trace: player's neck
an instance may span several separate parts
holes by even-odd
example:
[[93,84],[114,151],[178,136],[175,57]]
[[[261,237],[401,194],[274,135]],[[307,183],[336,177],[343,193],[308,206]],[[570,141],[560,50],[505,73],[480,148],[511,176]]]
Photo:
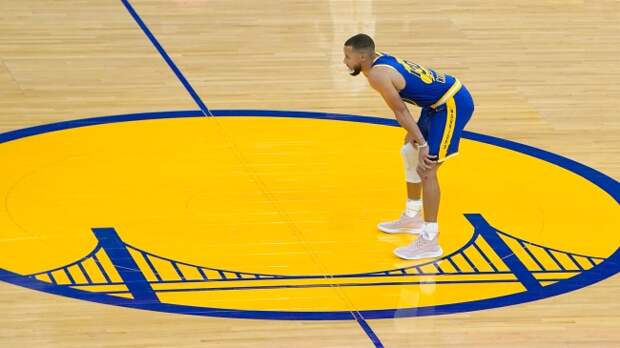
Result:
[[379,54],[375,52],[371,57],[372,61],[371,66],[372,64],[373,63],[374,63],[379,56],[380,58],[380,54]]
[[380,55],[375,52],[370,57],[370,62],[369,62],[366,64],[362,64],[362,73],[366,76],[370,71],[375,61]]

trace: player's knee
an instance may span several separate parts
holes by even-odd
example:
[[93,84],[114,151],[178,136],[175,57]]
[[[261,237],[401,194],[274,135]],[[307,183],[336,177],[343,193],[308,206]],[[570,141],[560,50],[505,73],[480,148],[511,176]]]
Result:
[[435,178],[433,174],[430,169],[425,169],[419,168],[418,173],[419,177],[420,177],[422,182],[427,182],[432,180]]
[[422,168],[418,167],[416,169],[416,173],[422,182],[425,181],[426,177],[425,171]]
[[406,181],[412,183],[417,183],[421,182],[421,177],[417,171],[418,163],[418,151],[411,143],[407,143],[401,147],[401,153],[403,158],[405,169]]
[[416,173],[420,178],[422,182],[436,181],[438,180],[437,173],[440,164],[438,163],[432,163],[428,169],[422,169],[424,168],[418,166],[416,169]]

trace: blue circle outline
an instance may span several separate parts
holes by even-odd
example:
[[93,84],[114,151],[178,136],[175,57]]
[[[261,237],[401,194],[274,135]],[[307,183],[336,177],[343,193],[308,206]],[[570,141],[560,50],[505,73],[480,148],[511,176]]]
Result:
[[[288,320],[356,320],[354,313],[350,311],[311,312],[293,311],[264,311],[210,308],[162,303],[137,303],[123,298],[52,285],[35,279],[27,278],[16,273],[0,268],[0,280],[23,287],[48,293],[94,302],[131,308],[172,313],[219,317]],[[366,310],[356,311],[366,319],[374,319],[448,314],[481,310],[501,307],[539,300],[580,289],[615,275],[620,271],[620,246],[615,252],[604,261],[591,269],[569,279],[546,286],[537,292],[529,291],[493,298],[444,305],[398,309]],[[549,162],[576,174],[593,183],[612,197],[616,202],[620,204],[620,183],[601,172],[565,157],[523,144],[500,138],[468,131],[463,131],[464,138],[512,150]],[[198,117],[205,117],[201,110],[186,110],[127,114],[72,120],[31,127],[7,132],[0,134],[0,144],[10,141],[44,133],[74,128],[112,123],[159,119]],[[242,110],[212,110],[213,116],[220,117],[250,116],[257,117],[281,117],[304,118],[358,122],[400,127],[396,120],[370,116],[298,111],[268,110]]]

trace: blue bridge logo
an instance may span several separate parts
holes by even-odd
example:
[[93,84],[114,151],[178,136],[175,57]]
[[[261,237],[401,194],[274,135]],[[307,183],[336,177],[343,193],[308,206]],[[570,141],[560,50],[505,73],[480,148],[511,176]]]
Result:
[[90,253],[81,259],[65,266],[25,276],[30,287],[75,297],[85,297],[117,305],[189,314],[242,317],[305,319],[350,319],[346,312],[296,312],[244,311],[219,308],[202,308],[162,303],[157,294],[173,292],[257,290],[280,288],[341,287],[409,285],[429,283],[439,284],[464,283],[515,283],[523,285],[523,292],[500,298],[430,307],[386,310],[360,311],[366,318],[392,317],[397,310],[400,316],[438,314],[500,306],[543,298],[582,287],[616,273],[619,267],[620,249],[608,258],[573,253],[547,247],[526,241],[494,228],[479,214],[464,214],[475,229],[471,239],[459,250],[438,259],[408,267],[354,274],[314,275],[284,275],[255,273],[190,264],[157,255],[125,243],[115,228],[92,228],[98,244]]

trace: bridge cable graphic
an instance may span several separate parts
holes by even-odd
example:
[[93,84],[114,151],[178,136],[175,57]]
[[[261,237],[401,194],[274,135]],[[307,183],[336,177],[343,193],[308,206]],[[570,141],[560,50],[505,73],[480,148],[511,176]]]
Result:
[[544,286],[573,277],[600,264],[605,258],[578,254],[542,246],[519,238],[495,229],[479,214],[464,214],[475,230],[471,238],[461,249],[438,259],[402,268],[364,273],[326,275],[283,275],[235,271],[202,266],[174,260],[154,254],[123,242],[114,228],[92,228],[98,243],[94,250],[76,262],[50,270],[27,275],[32,278],[57,286],[73,288],[127,298],[142,303],[160,303],[157,293],[203,291],[225,291],[343,286],[347,287],[368,286],[412,285],[416,284],[509,283],[521,284],[524,291],[536,291]]

